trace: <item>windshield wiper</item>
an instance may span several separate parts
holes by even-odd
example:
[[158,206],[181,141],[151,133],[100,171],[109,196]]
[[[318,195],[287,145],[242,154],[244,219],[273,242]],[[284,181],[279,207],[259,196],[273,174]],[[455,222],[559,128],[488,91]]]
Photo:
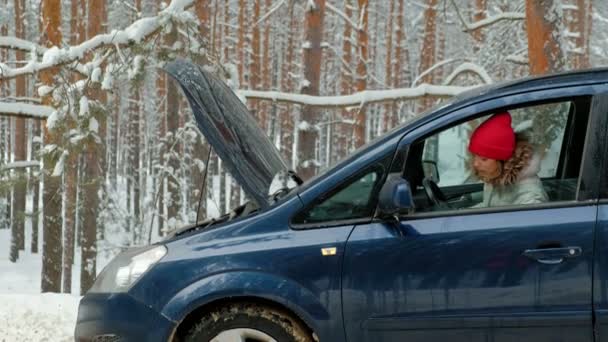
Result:
[[189,232],[203,230],[207,229],[219,223],[227,222],[240,217],[244,217],[258,210],[258,208],[255,202],[249,201],[233,209],[228,213],[222,215],[218,217],[215,217],[198,222],[195,224],[188,226],[176,231],[175,236],[178,236]]

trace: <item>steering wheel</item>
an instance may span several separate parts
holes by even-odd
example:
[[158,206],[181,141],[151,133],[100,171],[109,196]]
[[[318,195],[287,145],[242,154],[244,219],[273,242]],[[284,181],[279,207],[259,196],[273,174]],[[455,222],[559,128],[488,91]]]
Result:
[[424,178],[422,182],[423,187],[426,194],[428,198],[435,208],[442,209],[449,209],[451,208],[448,202],[446,197],[436,183],[432,180],[428,178]]

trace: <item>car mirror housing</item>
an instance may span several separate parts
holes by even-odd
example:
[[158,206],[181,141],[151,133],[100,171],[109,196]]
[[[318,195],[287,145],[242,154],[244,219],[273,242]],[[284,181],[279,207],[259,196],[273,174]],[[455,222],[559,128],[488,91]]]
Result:
[[408,181],[404,179],[400,173],[392,173],[388,175],[385,183],[380,191],[379,195],[378,216],[383,219],[393,218],[401,212],[408,211],[414,208],[413,198],[410,186]]

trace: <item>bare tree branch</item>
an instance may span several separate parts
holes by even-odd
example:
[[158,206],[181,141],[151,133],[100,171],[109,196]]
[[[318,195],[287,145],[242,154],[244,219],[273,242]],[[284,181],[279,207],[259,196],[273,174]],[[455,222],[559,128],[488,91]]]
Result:
[[517,20],[525,20],[525,13],[515,12],[503,12],[497,15],[483,19],[474,23],[469,23],[464,17],[460,11],[454,0],[451,0],[451,2],[454,7],[461,22],[465,28],[463,31],[466,32],[471,32],[487,26],[489,26],[501,21],[508,20],[512,21]]
[[354,22],[344,13],[329,3],[325,3],[326,9],[327,9],[331,11],[341,17],[345,22],[351,26],[356,30],[358,30],[361,28],[358,24]]
[[281,0],[279,3],[272,8],[253,25],[256,26],[257,26],[268,18],[276,11],[285,3],[285,0]]

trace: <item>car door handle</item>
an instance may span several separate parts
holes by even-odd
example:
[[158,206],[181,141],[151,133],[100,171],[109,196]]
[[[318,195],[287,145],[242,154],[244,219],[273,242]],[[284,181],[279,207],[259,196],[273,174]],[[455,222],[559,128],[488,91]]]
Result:
[[571,258],[580,256],[583,250],[579,247],[561,247],[559,248],[551,248],[529,249],[524,251],[522,255],[535,260],[541,263],[546,264],[558,264],[562,262],[567,258]]

